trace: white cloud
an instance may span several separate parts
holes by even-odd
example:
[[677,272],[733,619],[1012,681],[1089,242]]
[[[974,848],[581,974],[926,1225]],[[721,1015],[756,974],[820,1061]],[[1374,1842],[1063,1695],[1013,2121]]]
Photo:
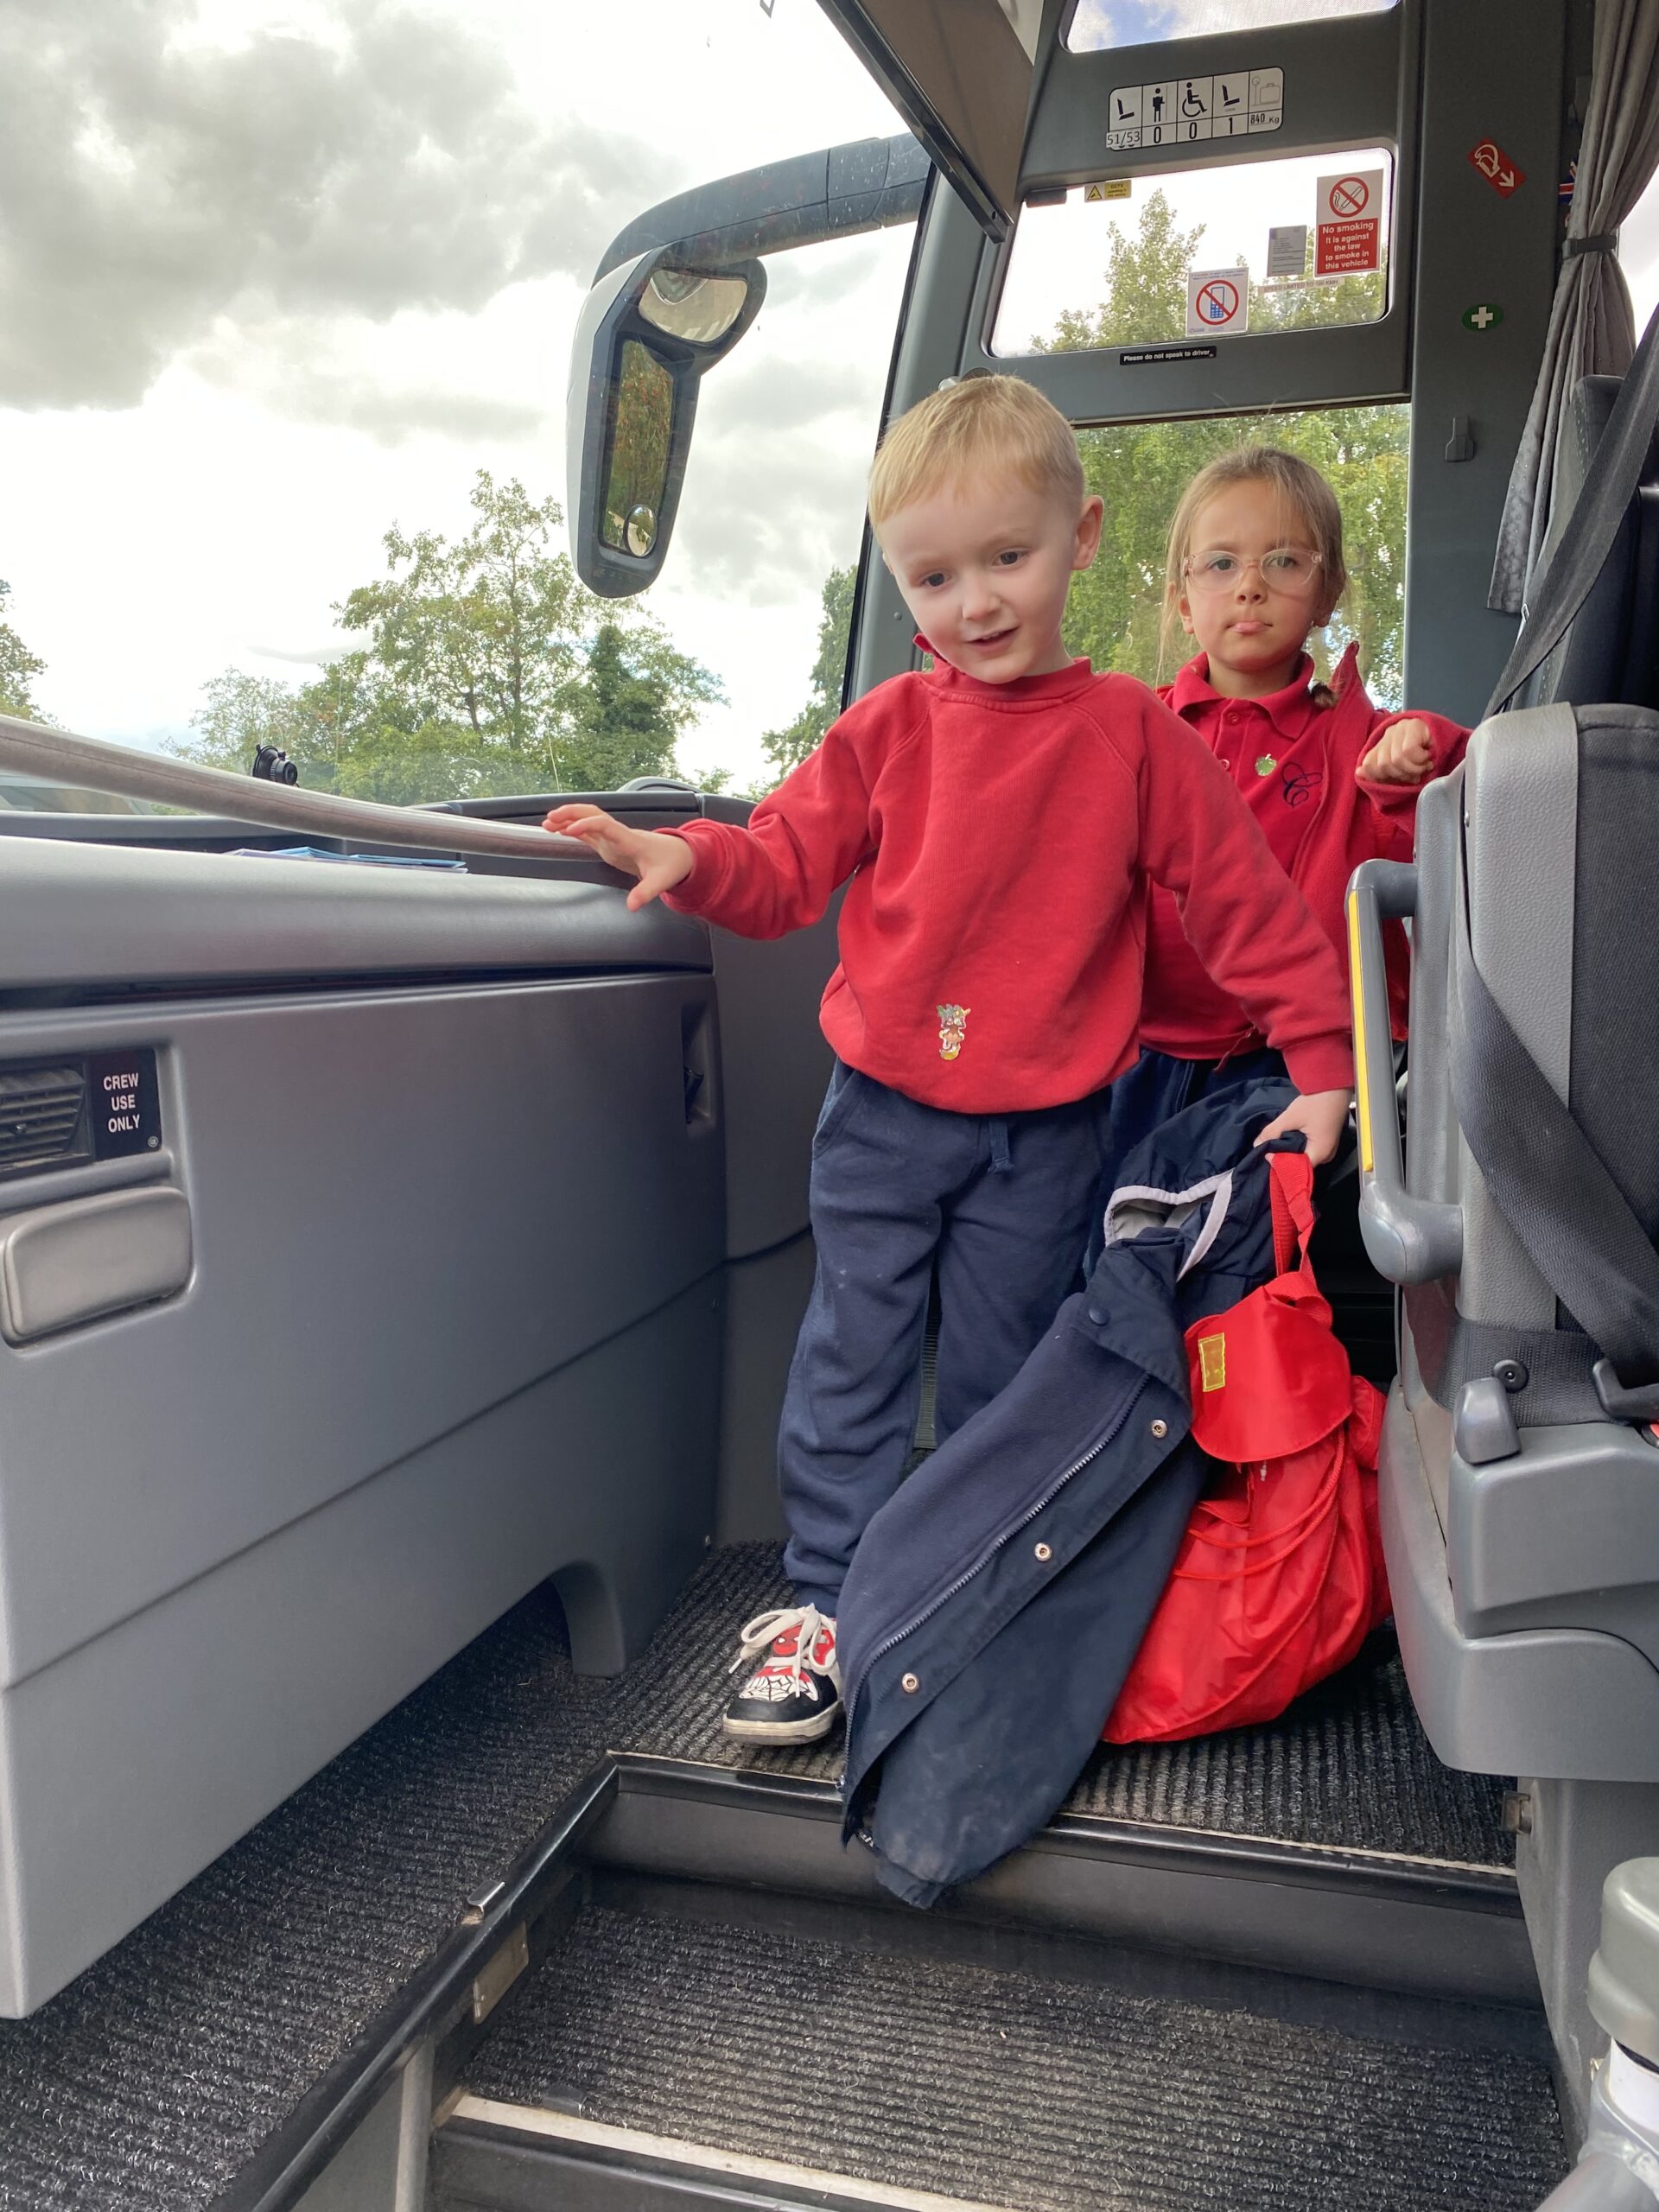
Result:
[[[340,650],[331,607],[382,569],[387,526],[465,529],[473,472],[480,465],[564,499],[563,403],[574,321],[591,270],[614,231],[667,193],[767,160],[900,127],[813,0],[656,0],[620,11],[528,0],[131,0],[114,12],[84,0],[14,0],[0,23],[0,283],[27,308],[0,327],[0,572],[16,588],[8,612],[49,667],[40,696],[72,728],[142,742],[184,728],[206,679],[230,664],[297,680]],[[730,697],[685,745],[690,761],[755,772],[760,731],[790,719],[805,696],[824,574],[857,551],[862,491],[912,233],[904,229],[774,259],[767,308],[736,355],[706,382],[680,533],[651,602],[681,645],[718,671]]]

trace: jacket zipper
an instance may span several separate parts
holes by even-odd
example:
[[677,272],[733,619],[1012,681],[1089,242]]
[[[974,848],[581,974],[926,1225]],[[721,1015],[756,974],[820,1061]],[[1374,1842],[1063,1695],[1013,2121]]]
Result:
[[[1012,1541],[1052,1503],[1067,1484],[1100,1456],[1121,1432],[1146,1388],[1147,1379],[1143,1375],[1128,1401],[1095,1446],[1064,1473],[1039,1500],[1015,1522],[1005,1528],[986,1548],[981,1557],[926,1606],[925,1610],[879,1645],[843,1699],[849,1726],[858,1695],[869,1675],[886,1655],[925,1624],[980,1573],[995,1554]],[[837,1778],[837,1788],[844,1791],[846,1775],[845,1768]]]

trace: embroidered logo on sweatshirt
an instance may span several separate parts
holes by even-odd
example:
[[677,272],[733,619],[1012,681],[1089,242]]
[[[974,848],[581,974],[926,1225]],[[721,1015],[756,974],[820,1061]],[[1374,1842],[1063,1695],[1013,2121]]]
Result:
[[941,1004],[935,1008],[940,1023],[940,1058],[951,1062],[959,1056],[965,1041],[965,1026],[970,1009],[961,1005]]

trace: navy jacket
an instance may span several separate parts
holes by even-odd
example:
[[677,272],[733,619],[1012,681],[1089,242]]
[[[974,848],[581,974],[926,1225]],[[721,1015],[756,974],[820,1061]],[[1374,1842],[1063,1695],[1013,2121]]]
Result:
[[1206,1465],[1192,1440],[1185,1331],[1193,1320],[1226,1309],[1274,1273],[1267,1159],[1251,1142],[1295,1094],[1288,1083],[1268,1082],[1216,1092],[1173,1118],[1125,1160],[1108,1214],[1108,1243],[1085,1291],[1069,1299],[1015,1380],[918,1468],[864,1532],[842,1594],[837,1635],[849,1718],[845,1831],[874,1849],[883,1884],[907,1902],[929,1905],[946,1886],[971,1878],[1040,1829],[1064,1801],[1094,1748],[1167,1580]]

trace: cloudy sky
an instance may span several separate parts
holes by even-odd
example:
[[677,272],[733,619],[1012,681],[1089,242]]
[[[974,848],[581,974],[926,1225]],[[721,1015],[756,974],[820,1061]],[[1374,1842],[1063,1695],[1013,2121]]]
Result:
[[[480,465],[564,498],[563,400],[574,319],[597,257],[626,220],[671,192],[764,161],[901,126],[812,0],[5,0],[0,12],[0,558],[16,626],[49,666],[39,692],[57,720],[87,733],[149,744],[186,728],[205,681],[226,667],[302,681],[340,645],[331,605],[381,571],[386,527],[461,529]],[[706,380],[676,540],[652,602],[678,642],[718,671],[729,695],[683,747],[689,766],[756,767],[759,733],[792,716],[805,694],[823,575],[857,550],[863,487],[912,234],[904,229],[772,259],[766,308],[738,352]],[[1026,250],[1004,315],[1045,328],[1105,257],[1090,243],[1123,209],[1058,210]],[[1243,196],[1233,171],[1205,249],[1224,263],[1264,243],[1266,221],[1300,219],[1265,175]],[[1091,38],[1134,29],[1154,0],[1084,0]],[[1659,252],[1659,203],[1630,239],[1646,285]],[[1198,20],[1219,0],[1154,0],[1161,28]],[[1289,14],[1293,0],[1225,0],[1230,13]],[[1304,13],[1345,12],[1356,0],[1300,0]]]
[[[625,222],[672,191],[760,162],[901,126],[811,0],[630,0],[626,9],[529,0],[7,0],[0,19],[0,572],[14,587],[9,613],[49,671],[37,690],[58,720],[87,733],[144,743],[186,727],[205,680],[226,666],[301,680],[338,644],[330,605],[381,571],[387,525],[459,529],[479,465],[564,497],[563,403],[574,319],[599,254]],[[753,766],[758,731],[791,716],[805,696],[823,575],[857,550],[862,491],[912,232],[906,228],[773,261],[766,311],[741,351],[706,381],[680,528],[654,604],[678,641],[720,672],[731,701],[685,750],[694,761]]]

